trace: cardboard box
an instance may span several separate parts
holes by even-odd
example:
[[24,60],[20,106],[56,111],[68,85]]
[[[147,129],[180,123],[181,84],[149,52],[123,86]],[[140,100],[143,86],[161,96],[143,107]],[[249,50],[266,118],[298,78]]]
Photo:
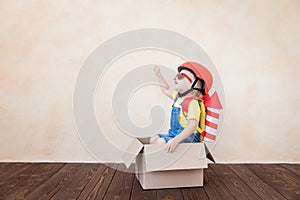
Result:
[[140,139],[132,144],[128,150],[128,154],[123,157],[127,168],[135,158],[135,169],[136,177],[139,181],[143,189],[173,188],[180,187],[188,187],[203,186],[203,181],[204,169],[208,167],[207,150],[204,143],[185,143],[179,144],[175,151],[172,153],[165,152],[165,145],[153,144],[147,144],[147,142]]

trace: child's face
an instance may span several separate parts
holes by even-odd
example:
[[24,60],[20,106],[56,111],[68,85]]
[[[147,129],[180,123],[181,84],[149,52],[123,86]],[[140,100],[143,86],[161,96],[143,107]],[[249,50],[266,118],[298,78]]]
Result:
[[191,86],[194,80],[194,77],[192,73],[188,71],[183,69],[183,70],[179,71],[181,72],[177,74],[174,79],[174,89],[177,91],[182,93],[183,92],[187,91]]

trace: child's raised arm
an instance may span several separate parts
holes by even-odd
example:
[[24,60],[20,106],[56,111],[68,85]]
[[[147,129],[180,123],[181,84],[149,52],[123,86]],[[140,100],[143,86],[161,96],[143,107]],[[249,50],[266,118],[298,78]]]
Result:
[[163,93],[170,98],[172,98],[172,90],[171,88],[164,78],[160,71],[160,66],[156,65],[154,67],[154,71],[159,81],[160,86]]

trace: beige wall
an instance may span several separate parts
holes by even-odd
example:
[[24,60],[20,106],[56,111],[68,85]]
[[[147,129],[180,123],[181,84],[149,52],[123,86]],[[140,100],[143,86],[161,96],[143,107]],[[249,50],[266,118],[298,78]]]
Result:
[[[168,29],[181,33],[192,39],[203,47],[215,64],[223,81],[226,98],[226,114],[223,132],[213,152],[218,162],[300,162],[300,141],[299,137],[300,101],[299,85],[300,65],[300,2],[296,0],[270,0],[240,1],[236,0],[220,1],[137,1],[133,3],[126,1],[61,1],[7,1],[0,2],[0,126],[0,161],[94,161],[82,145],[75,129],[72,107],[72,96],[76,77],[84,61],[95,48],[116,34],[135,29],[149,27]],[[105,78],[116,81],[132,67],[150,63],[158,63],[174,67],[182,61],[162,52],[145,51],[137,55],[133,54],[119,60],[110,70],[119,72]],[[138,91],[133,102],[137,101],[137,106],[128,106],[136,124],[147,125],[148,111],[143,112],[143,105],[150,106],[149,102],[142,101],[145,91]],[[106,125],[105,129],[113,133],[108,137],[113,140],[119,137],[112,132],[116,129],[109,112],[103,112],[96,105],[96,113]],[[158,89],[149,87],[149,91],[158,96],[156,104],[160,101],[167,108],[170,102],[164,99]],[[102,92],[108,93],[103,102],[109,102],[110,92],[115,85],[111,84],[103,91],[97,90],[96,100]],[[121,71],[115,70],[122,65],[129,66]],[[116,158],[115,162],[121,161]]]

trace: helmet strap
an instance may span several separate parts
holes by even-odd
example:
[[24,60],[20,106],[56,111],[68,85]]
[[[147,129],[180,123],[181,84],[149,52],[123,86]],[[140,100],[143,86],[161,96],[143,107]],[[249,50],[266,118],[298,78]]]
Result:
[[[206,85],[204,81],[202,79],[196,78],[191,87],[193,89],[199,91],[204,95],[205,93],[205,89]],[[195,86],[198,81],[202,82],[201,83],[201,88],[195,88]]]
[[[194,90],[196,90],[200,91],[204,96],[205,92],[205,83],[202,79],[196,78],[193,83],[191,87],[191,88],[186,91],[182,93],[178,93],[179,98],[180,97],[184,97],[185,96]],[[198,81],[202,81],[201,82],[202,87],[200,88],[195,88],[195,86]]]
[[198,80],[197,78],[196,78],[193,83],[191,87],[191,88],[186,91],[182,93],[178,93],[179,98],[180,97],[183,97],[190,93],[191,92],[195,89],[194,87],[196,84]]
[[188,94],[193,91],[193,88],[191,88],[186,91],[182,93],[178,93],[178,97],[183,97],[187,95]]

